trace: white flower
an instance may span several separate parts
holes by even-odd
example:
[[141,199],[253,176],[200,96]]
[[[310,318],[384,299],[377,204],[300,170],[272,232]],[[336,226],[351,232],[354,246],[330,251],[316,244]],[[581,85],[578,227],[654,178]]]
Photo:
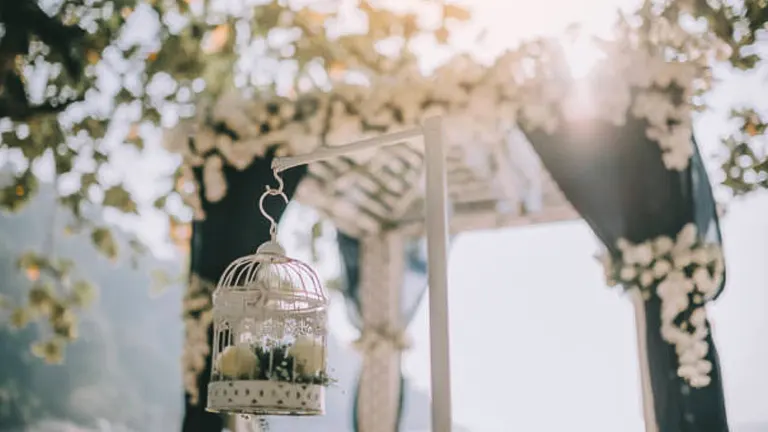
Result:
[[695,244],[697,237],[697,230],[696,225],[692,223],[687,223],[681,230],[678,234],[676,240],[676,249],[689,249]]
[[693,354],[700,358],[705,357],[709,349],[707,341],[697,341],[691,346],[690,350]]
[[672,269],[671,263],[667,260],[657,260],[654,264],[652,269],[653,275],[657,278],[662,278],[668,274]]
[[637,258],[637,262],[641,265],[645,266],[649,265],[652,261],[654,256],[652,246],[650,242],[645,242],[636,246],[635,251]]
[[641,273],[640,278],[640,283],[642,287],[649,287],[654,281],[655,280],[653,272],[646,270]]
[[693,259],[692,253],[688,250],[681,250],[673,254],[673,260],[675,269],[683,269],[688,266],[692,263]]
[[239,344],[226,347],[217,358],[217,369],[223,376],[231,378],[241,378],[256,375],[259,370],[259,359],[255,354],[250,344],[246,343]]
[[629,247],[623,251],[622,260],[627,264],[636,264],[645,265],[649,264],[653,257],[652,251],[649,245],[635,245]]
[[624,252],[630,248],[631,247],[631,243],[627,240],[624,238],[619,238],[616,243],[617,247],[620,251]]
[[604,252],[595,256],[595,258],[599,260],[602,266],[604,278],[609,286],[615,285],[616,282],[613,279],[613,263],[610,254],[606,252]]
[[707,297],[714,296],[718,288],[718,281],[714,278],[710,276],[709,272],[706,268],[702,267],[698,267],[692,274],[692,278],[694,281],[698,290]]
[[674,241],[670,237],[666,236],[661,236],[656,238],[653,242],[653,246],[654,252],[657,256],[666,254],[671,251],[674,245]]
[[620,277],[623,281],[628,282],[634,280],[637,276],[637,272],[635,268],[631,266],[625,266],[621,269],[620,273]]
[[205,189],[205,198],[210,202],[215,202],[219,201],[225,196],[227,189],[227,185],[222,171],[223,167],[223,162],[220,156],[216,155],[212,155],[206,161],[203,170],[203,182]]
[[701,327],[705,325],[706,321],[706,311],[703,307],[699,307],[693,311],[689,320],[691,324],[695,327]]
[[707,265],[711,261],[709,252],[704,248],[697,248],[692,251],[692,259],[694,263],[701,265]]
[[704,375],[708,374],[712,371],[713,367],[712,363],[709,361],[705,360],[701,360],[696,363],[697,370],[700,374],[704,374]]
[[696,388],[700,388],[707,387],[711,382],[711,378],[707,375],[698,375],[694,377],[692,377],[689,381],[690,386]]
[[289,347],[288,354],[294,358],[297,368],[303,373],[309,375],[315,375],[323,370],[325,363],[325,347],[320,339],[310,336],[302,335],[297,337],[293,345]]
[[719,262],[723,259],[722,252],[720,248],[717,244],[710,244],[706,246],[706,248],[709,258],[709,262]]
[[677,151],[668,151],[662,154],[662,160],[666,168],[670,170],[679,171],[683,171],[687,168],[690,159],[690,155],[685,152]]

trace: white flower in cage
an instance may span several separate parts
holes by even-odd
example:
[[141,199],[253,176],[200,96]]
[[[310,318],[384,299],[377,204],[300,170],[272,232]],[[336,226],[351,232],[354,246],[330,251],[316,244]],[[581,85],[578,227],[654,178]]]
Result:
[[250,344],[246,343],[239,343],[241,344],[227,346],[217,358],[217,369],[222,375],[231,378],[237,378],[257,375],[259,370],[259,360]]
[[288,354],[293,357],[299,370],[303,373],[309,375],[314,375],[322,371],[325,361],[325,349],[320,339],[312,336],[304,335],[296,336],[295,342],[289,347]]

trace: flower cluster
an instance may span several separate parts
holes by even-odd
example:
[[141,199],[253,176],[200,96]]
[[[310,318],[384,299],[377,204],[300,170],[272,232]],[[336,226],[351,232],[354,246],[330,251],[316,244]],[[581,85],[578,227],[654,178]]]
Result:
[[[646,30],[619,25],[613,39],[602,41],[599,47],[610,61],[600,62],[588,83],[574,83],[562,70],[565,59],[562,45],[557,40],[541,39],[528,42],[499,56],[493,64],[485,66],[466,55],[457,56],[427,76],[414,64],[408,64],[384,76],[375,76],[362,85],[337,81],[330,92],[307,93],[293,98],[282,97],[244,98],[240,92],[225,93],[216,103],[198,106],[198,116],[169,131],[164,142],[168,149],[182,155],[187,166],[201,167],[207,200],[216,202],[226,194],[226,184],[220,170],[225,163],[242,170],[271,147],[284,154],[300,154],[310,152],[322,145],[331,146],[417,124],[427,116],[443,115],[451,145],[470,146],[473,154],[488,152],[504,138],[506,126],[518,124],[526,130],[554,131],[576,104],[580,112],[622,126],[630,114],[648,121],[646,137],[657,142],[662,150],[664,163],[669,169],[684,170],[694,152],[691,137],[691,113],[695,108],[694,97],[711,86],[710,60],[727,54],[721,41],[705,35],[691,34],[674,21],[658,16]],[[578,100],[591,99],[591,110],[583,110]],[[190,202],[196,209],[200,203]],[[589,87],[586,95],[580,90]],[[359,154],[364,159],[371,154]]]
[[246,342],[228,346],[216,357],[214,373],[227,380],[267,380],[325,385],[329,385],[332,381],[325,371],[325,347],[321,340],[315,337],[300,335],[293,342],[270,347]]
[[215,284],[194,274],[191,277],[185,296],[183,307],[185,330],[185,341],[182,356],[183,384],[192,404],[196,404],[199,399],[199,393],[198,380],[200,373],[204,371],[206,366],[206,359],[211,349],[208,339],[209,328],[213,320],[210,297],[215,288]]
[[694,387],[704,387],[709,384],[712,365],[706,358],[708,347],[706,340],[709,331],[706,318],[705,302],[713,298],[719,290],[724,274],[724,261],[719,245],[705,243],[698,237],[695,224],[686,224],[674,240],[664,235],[635,245],[622,238],[616,243],[621,256],[613,260],[606,254],[602,259],[608,283],[612,286],[618,283],[628,289],[638,289],[646,300],[655,295],[661,300],[661,335],[664,340],[675,346],[679,362],[678,375]]

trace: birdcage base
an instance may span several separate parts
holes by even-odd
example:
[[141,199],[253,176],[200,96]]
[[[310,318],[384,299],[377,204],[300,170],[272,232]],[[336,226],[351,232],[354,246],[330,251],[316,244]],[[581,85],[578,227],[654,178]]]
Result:
[[238,414],[301,416],[323,415],[325,406],[325,388],[320,385],[294,383],[264,380],[241,380],[233,381],[210,382],[208,388],[208,411]]

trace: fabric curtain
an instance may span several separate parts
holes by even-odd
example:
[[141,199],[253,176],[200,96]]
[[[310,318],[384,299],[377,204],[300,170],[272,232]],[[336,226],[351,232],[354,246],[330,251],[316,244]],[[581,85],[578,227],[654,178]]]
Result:
[[[205,219],[194,222],[191,243],[190,271],[191,279],[190,288],[201,285],[195,280],[205,281],[202,285],[209,287],[200,293],[210,300],[210,292],[228,265],[236,259],[255,252],[257,247],[270,239],[270,224],[261,214],[258,205],[258,200],[266,185],[276,186],[271,167],[275,149],[271,149],[264,157],[258,158],[245,170],[239,170],[231,166],[225,166],[223,170],[227,186],[227,193],[220,201],[210,202],[205,199],[205,184],[202,180],[202,168],[194,171],[198,181]],[[205,411],[212,358],[208,347],[204,365],[195,368],[196,377],[196,391],[185,391],[185,413],[182,428],[183,432],[220,432],[224,425],[221,415]],[[210,309],[210,301],[204,307],[193,311],[185,310],[188,338],[193,326],[205,326],[197,333],[207,333],[201,337],[210,348],[213,333],[211,323],[200,323],[205,311]],[[298,167],[282,173],[286,196],[292,197],[300,181],[306,173],[306,167]],[[287,206],[281,199],[269,199],[265,201],[265,210],[278,221]]]
[[[410,238],[405,241],[402,256],[405,261],[405,267],[401,286],[400,305],[400,321],[404,330],[408,326],[416,312],[427,289],[427,258],[426,243],[424,238]],[[344,286],[343,291],[350,320],[357,329],[363,331],[361,315],[360,286],[360,255],[361,249],[360,240],[340,232],[337,236],[344,272]],[[398,430],[401,423],[405,402],[405,395],[406,381],[401,371],[399,402],[397,416]],[[358,394],[360,382],[358,381],[354,395],[353,414],[352,422],[354,431],[358,432]]]
[[[694,223],[707,242],[721,243],[720,230],[716,207],[710,184],[696,144],[692,137],[695,152],[687,169],[680,171],[668,170],[663,164],[659,143],[647,139],[645,122],[629,116],[625,125],[620,127],[599,122],[564,125],[551,135],[537,130],[525,132],[543,163],[567,198],[613,255],[618,254],[617,240],[622,237],[635,244],[661,236],[674,237],[685,224]],[[663,340],[660,333],[661,306],[659,298],[654,295],[645,303],[647,351],[658,432],[720,432],[728,430],[718,354],[710,334],[707,339],[710,348],[706,358],[713,364],[710,385],[700,388],[690,388],[677,374],[678,361],[674,346]]]

